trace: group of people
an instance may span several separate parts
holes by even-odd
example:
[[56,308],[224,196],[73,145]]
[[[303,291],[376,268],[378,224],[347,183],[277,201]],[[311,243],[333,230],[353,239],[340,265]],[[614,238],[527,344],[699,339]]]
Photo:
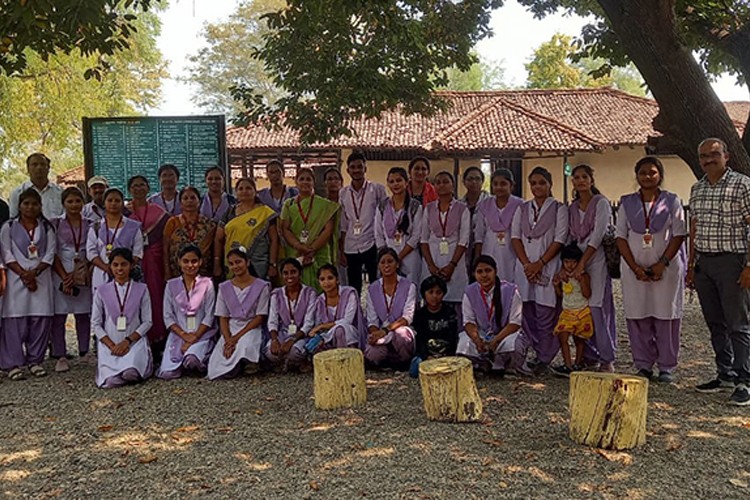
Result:
[[[733,388],[732,403],[750,404],[750,343],[747,254],[750,213],[749,180],[726,167],[726,147],[719,139],[707,139],[698,148],[706,176],[695,185],[691,198],[691,225],[688,229],[680,198],[663,188],[664,168],[658,157],[644,157],[633,167],[639,190],[621,198],[614,228],[611,204],[596,188],[593,168],[582,163],[572,170],[573,202],[568,206],[552,197],[552,174],[540,165],[527,175],[531,199],[525,201],[512,194],[518,180],[504,167],[491,174],[491,194],[483,192],[484,173],[476,166],[462,172],[467,195],[456,200],[456,180],[450,172],[438,172],[429,183],[430,161],[422,156],[387,172],[386,187],[367,179],[367,159],[358,151],[347,157],[348,186],[337,167],[324,172],[325,197],[316,193],[314,171],[297,168],[295,188],[284,185],[284,164],[273,160],[265,166],[270,187],[259,191],[253,178],[238,179],[232,196],[224,191],[224,171],[215,167],[205,171],[206,194],[189,185],[178,191],[180,172],[175,165],[163,165],[158,172],[160,191],[150,196],[149,180],[137,174],[127,182],[128,196],[99,176],[87,180],[89,203],[78,188],[61,189],[48,181],[49,159],[40,153],[27,158],[30,180],[12,192],[9,220],[0,231],[2,311],[0,366],[14,379],[46,374],[42,362],[49,347],[59,372],[69,368],[65,350],[65,322],[70,313],[75,319],[80,356],[91,359],[90,334],[96,337],[97,385],[110,388],[156,376],[169,380],[190,372],[220,379],[263,370],[311,369],[311,356],[322,349],[349,347],[363,349],[368,364],[416,371],[421,360],[455,354],[470,358],[476,368],[492,373],[538,374],[550,370],[563,377],[580,368],[613,372],[617,344],[614,303],[603,243],[613,232],[621,257],[623,303],[633,360],[639,376],[672,383],[678,360],[684,287],[695,283],[717,354],[718,378],[697,388],[709,392]],[[561,350],[563,363],[551,365]],[[691,229],[690,250],[684,240]],[[567,343],[574,338],[575,355]]]

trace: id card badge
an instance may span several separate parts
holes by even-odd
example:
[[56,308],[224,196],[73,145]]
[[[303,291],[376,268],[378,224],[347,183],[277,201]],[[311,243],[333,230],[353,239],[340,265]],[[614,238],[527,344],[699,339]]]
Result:
[[197,328],[197,324],[196,317],[195,315],[188,315],[187,318],[187,325],[186,323],[187,328],[190,332],[194,332]]
[[297,333],[297,326],[295,323],[291,323],[288,327],[288,334],[291,336],[295,336]]
[[28,258],[31,259],[35,259],[39,258],[38,249],[38,247],[33,243],[28,246]]
[[142,234],[143,240],[143,244],[144,248],[148,246],[149,246],[149,240],[148,236],[144,231]]
[[394,244],[398,246],[400,246],[402,242],[402,236],[401,232],[396,232],[394,236]]
[[649,233],[645,233],[642,237],[642,248],[645,249],[649,249],[653,247],[653,237],[654,236]]
[[126,330],[127,326],[127,321],[125,316],[119,316],[117,319],[117,323],[116,328],[117,326],[117,331],[121,332]]
[[307,244],[309,239],[309,231],[308,231],[304,229],[300,232],[300,235],[299,240],[301,244]]
[[448,242],[446,238],[444,238],[440,241],[439,246],[439,254],[442,255],[448,255],[449,251],[449,247]]
[[506,233],[503,231],[501,231],[497,233],[497,237],[498,245],[501,246],[506,246]]
[[362,225],[360,221],[356,220],[353,225],[353,232],[355,236],[357,236],[361,235],[362,231]]

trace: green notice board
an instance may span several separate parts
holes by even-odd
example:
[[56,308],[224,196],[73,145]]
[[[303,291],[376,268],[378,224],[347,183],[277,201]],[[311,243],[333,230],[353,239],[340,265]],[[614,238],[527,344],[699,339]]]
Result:
[[85,171],[87,179],[94,175],[101,175],[107,178],[111,186],[126,190],[128,178],[136,174],[144,175],[149,181],[152,194],[159,191],[157,172],[161,165],[168,163],[176,165],[181,173],[179,186],[193,185],[204,191],[204,172],[210,166],[217,165],[223,169],[227,178],[225,119],[223,115],[207,116],[156,117],[83,118],[83,131]]

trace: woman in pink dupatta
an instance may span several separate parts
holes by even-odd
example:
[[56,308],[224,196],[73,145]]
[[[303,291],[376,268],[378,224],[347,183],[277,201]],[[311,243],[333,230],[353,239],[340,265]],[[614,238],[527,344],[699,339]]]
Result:
[[165,284],[163,246],[163,239],[164,227],[170,216],[166,210],[157,204],[148,201],[149,185],[145,177],[138,175],[130,178],[128,184],[128,189],[132,199],[130,218],[140,222],[143,228],[145,248],[142,262],[143,280],[147,285],[152,305],[153,319],[153,324],[148,333],[148,339],[154,350],[154,358],[158,360],[163,349],[167,334],[163,319],[163,299]]

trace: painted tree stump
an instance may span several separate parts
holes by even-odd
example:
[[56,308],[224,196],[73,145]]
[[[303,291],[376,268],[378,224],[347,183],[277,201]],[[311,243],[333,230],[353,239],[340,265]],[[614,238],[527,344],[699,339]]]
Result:
[[482,403],[475,384],[472,364],[467,358],[457,357],[444,357],[422,362],[419,366],[419,378],[423,396],[424,406],[428,419],[432,420],[452,422],[476,422],[482,418]]
[[314,373],[314,394],[315,406],[319,409],[333,409],[360,405],[366,403],[366,394],[364,356],[361,350],[352,348],[344,348],[323,351],[314,355],[313,359]]
[[620,450],[633,448],[644,443],[646,438],[646,430],[648,391],[648,380],[641,377],[610,373],[576,372],[571,374],[569,399],[570,413],[570,422],[569,431],[571,439],[578,443],[598,448]]

